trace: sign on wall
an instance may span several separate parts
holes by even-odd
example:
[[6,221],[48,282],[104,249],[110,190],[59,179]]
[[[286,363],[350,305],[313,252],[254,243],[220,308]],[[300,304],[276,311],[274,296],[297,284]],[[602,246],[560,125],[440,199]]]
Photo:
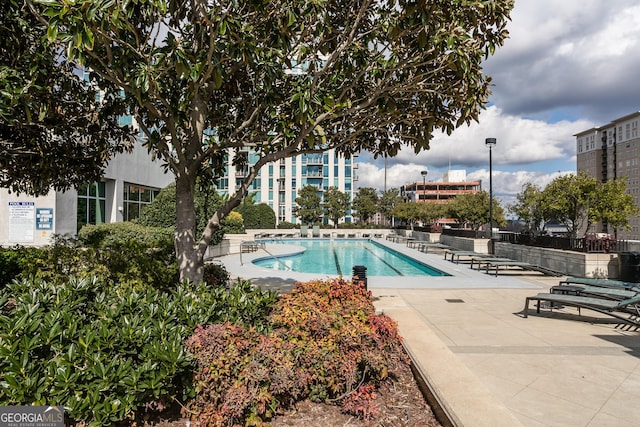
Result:
[[8,202],[9,206],[9,242],[13,242],[17,243],[24,242],[34,242],[35,224],[35,202]]
[[37,208],[36,211],[36,229],[39,230],[53,231],[53,208]]

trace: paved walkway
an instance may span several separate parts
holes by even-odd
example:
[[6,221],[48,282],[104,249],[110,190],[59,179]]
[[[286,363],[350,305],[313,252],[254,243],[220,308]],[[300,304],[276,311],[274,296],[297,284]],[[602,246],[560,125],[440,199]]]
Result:
[[[538,315],[532,309],[529,318],[522,318],[525,297],[541,292],[558,283],[559,279],[532,272],[512,271],[495,277],[470,269],[468,264],[453,264],[437,254],[423,254],[400,245],[387,243],[397,250],[406,251],[432,265],[451,273],[451,277],[409,278],[369,278],[368,282],[377,309],[396,320],[409,352],[455,424],[466,426],[640,426],[640,332],[621,330],[607,318],[599,317],[585,310],[579,319],[572,308]],[[221,258],[231,274],[250,279],[261,286],[288,291],[295,281],[322,277],[261,269],[252,265],[250,259],[265,254],[243,254],[242,265],[237,254]],[[267,249],[272,253],[286,253],[290,248],[273,246]]]

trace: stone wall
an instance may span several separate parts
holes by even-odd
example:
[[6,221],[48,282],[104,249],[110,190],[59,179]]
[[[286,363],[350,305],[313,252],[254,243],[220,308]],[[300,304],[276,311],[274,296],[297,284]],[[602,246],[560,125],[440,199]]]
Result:
[[503,257],[525,262],[554,270],[569,276],[605,278],[615,279],[619,277],[619,270],[617,254],[598,253],[585,253],[538,247],[512,244],[503,242],[496,242],[494,254],[498,257]]
[[490,253],[489,249],[491,242],[489,239],[476,239],[446,235],[440,235],[440,242],[453,248],[468,251],[473,251],[479,253],[486,254]]

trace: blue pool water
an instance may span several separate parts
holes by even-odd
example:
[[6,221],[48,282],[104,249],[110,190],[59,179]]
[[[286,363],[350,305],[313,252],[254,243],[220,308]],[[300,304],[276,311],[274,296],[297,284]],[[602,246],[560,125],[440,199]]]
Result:
[[253,260],[254,265],[279,270],[286,270],[309,273],[320,273],[328,275],[334,275],[351,276],[353,266],[365,266],[367,276],[448,276],[448,274],[368,239],[287,239],[283,240],[264,240],[270,244],[293,244],[306,248],[304,253],[290,256],[268,257]]

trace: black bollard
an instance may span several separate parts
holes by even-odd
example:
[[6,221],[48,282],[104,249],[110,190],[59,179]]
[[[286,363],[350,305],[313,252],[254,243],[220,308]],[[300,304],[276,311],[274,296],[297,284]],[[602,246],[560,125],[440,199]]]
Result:
[[364,288],[367,289],[367,280],[366,273],[367,267],[359,265],[355,265],[357,266],[353,266],[352,272],[353,271],[352,277],[353,276],[352,280],[356,283],[361,282],[364,284]]

